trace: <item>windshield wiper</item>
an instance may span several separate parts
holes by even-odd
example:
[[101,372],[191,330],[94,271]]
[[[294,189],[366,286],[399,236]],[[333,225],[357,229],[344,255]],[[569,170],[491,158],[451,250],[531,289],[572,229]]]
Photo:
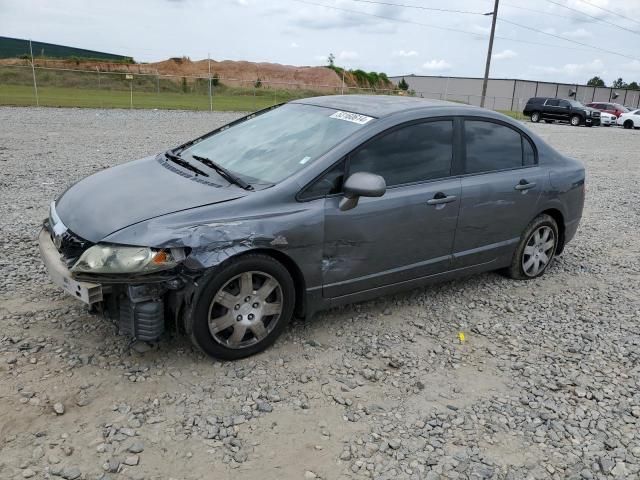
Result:
[[197,155],[190,155],[195,159],[199,161],[208,167],[213,169],[220,174],[223,178],[227,179],[231,183],[233,183],[246,190],[253,190],[252,186],[233,173],[228,170],[224,167],[205,157]]
[[201,175],[206,177],[210,176],[207,173],[201,170],[182,158],[178,155],[174,154],[169,151],[164,153],[165,157],[177,164],[193,172],[197,175]]

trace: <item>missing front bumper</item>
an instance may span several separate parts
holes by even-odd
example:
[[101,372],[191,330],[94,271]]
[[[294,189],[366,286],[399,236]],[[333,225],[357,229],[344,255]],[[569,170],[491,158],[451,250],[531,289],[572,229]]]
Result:
[[59,254],[47,230],[43,228],[39,235],[39,248],[41,257],[52,281],[68,293],[78,299],[89,305],[103,301],[103,293],[102,286],[98,284],[80,281],[73,279],[70,271],[61,259]]
[[165,305],[164,298],[168,288],[159,282],[144,285],[118,284],[105,286],[95,283],[75,280],[60,255],[53,242],[49,233],[45,228],[39,234],[39,248],[41,257],[52,281],[70,295],[90,306],[95,306],[117,324],[120,333],[143,341],[155,341],[165,332]]

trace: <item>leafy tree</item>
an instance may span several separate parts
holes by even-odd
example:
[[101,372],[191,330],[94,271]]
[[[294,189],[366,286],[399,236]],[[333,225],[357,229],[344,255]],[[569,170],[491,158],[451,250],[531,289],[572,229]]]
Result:
[[254,84],[254,87],[257,88],[261,88],[262,86],[262,82],[260,78],[258,77]]
[[327,59],[329,67],[334,67],[335,63],[335,55],[332,53],[330,53]]
[[620,77],[613,82],[612,87],[615,88],[626,88],[626,84],[621,77]]
[[588,80],[587,83],[588,86],[597,87],[604,87],[606,86],[604,80],[603,80],[598,76],[594,76],[594,77]]
[[634,90],[639,90],[640,88],[640,87],[636,81],[631,81],[627,86],[627,88]]
[[398,84],[398,88],[402,90],[407,91],[409,87],[408,83],[405,81],[404,76]]

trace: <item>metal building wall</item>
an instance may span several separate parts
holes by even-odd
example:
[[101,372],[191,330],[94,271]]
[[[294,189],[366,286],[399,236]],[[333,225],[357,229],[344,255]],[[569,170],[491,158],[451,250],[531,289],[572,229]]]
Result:
[[[485,104],[487,108],[498,110],[510,110],[521,111],[529,98],[536,96],[542,96],[568,98],[570,90],[576,90],[576,100],[585,103],[594,101],[607,102],[612,101],[640,109],[640,91],[636,91],[624,89],[616,89],[609,87],[592,87],[584,85],[513,79],[489,79]],[[417,95],[427,98],[444,99],[466,103],[473,105],[479,105],[481,100],[482,78],[431,76],[421,76],[407,75],[390,77],[393,82],[399,82],[403,77],[411,90],[415,91]],[[612,98],[614,92],[619,95],[616,99]]]

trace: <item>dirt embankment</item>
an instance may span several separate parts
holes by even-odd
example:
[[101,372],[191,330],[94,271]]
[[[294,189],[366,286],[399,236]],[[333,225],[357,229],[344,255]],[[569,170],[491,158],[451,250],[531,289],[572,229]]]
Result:
[[[223,83],[235,86],[240,86],[260,80],[264,85],[277,84],[280,89],[288,85],[292,87],[307,86],[330,88],[336,88],[342,84],[342,80],[333,70],[323,67],[302,66],[302,67],[272,63],[259,63],[244,61],[219,61],[211,60],[211,73],[217,75]],[[179,77],[187,77],[208,76],[209,68],[209,60],[192,61],[186,58],[173,58],[159,62],[140,64],[128,64],[91,61],[52,59],[34,59],[36,67],[85,70],[95,71],[97,69],[104,72],[119,72],[136,74],[167,75]],[[28,59],[2,59],[0,65],[31,65]],[[346,78],[347,84],[352,79]]]

